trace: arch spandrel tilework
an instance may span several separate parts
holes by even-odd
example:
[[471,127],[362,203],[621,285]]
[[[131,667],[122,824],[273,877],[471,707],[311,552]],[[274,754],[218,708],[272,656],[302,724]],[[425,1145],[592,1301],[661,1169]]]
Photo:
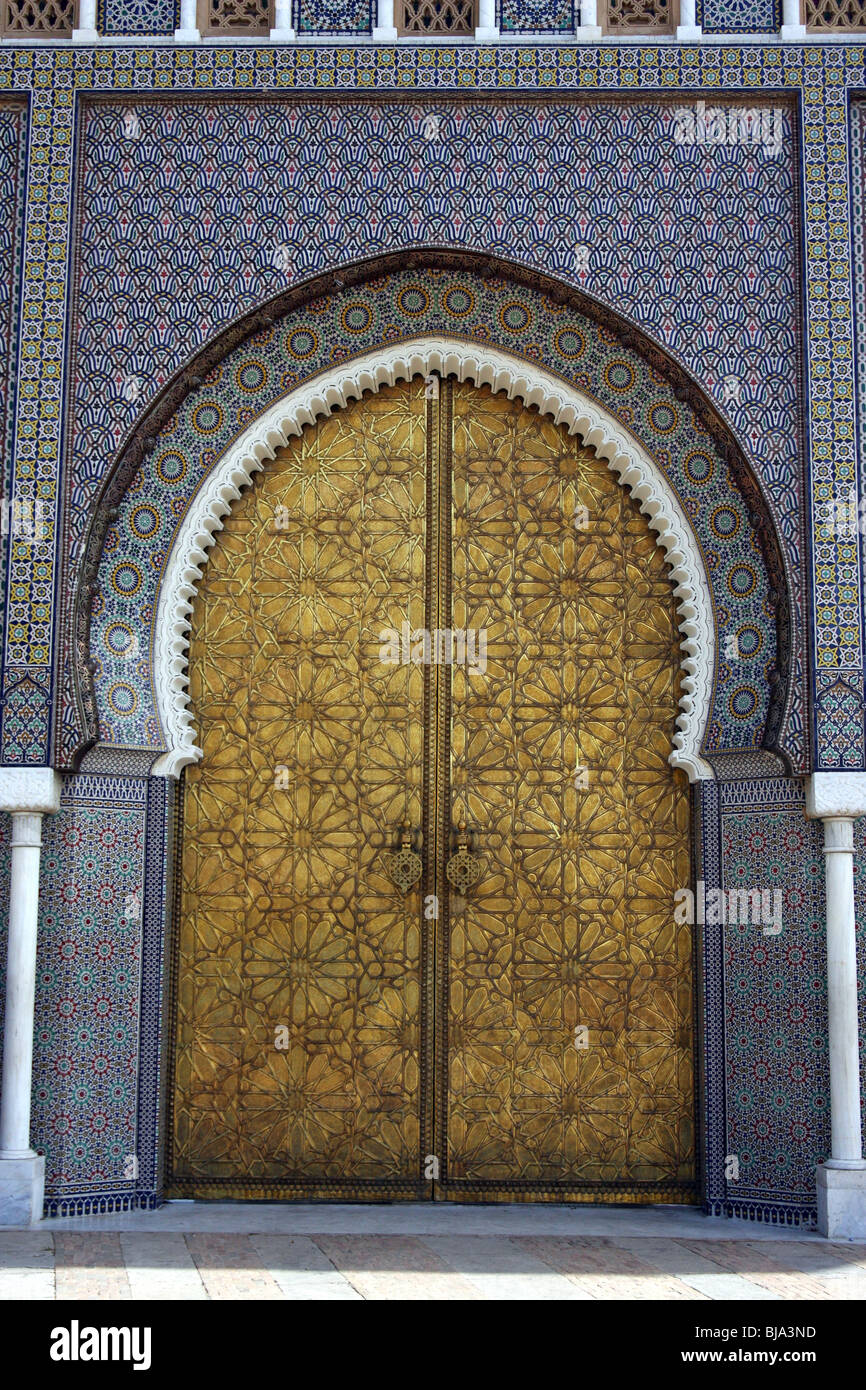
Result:
[[[134,139],[124,135],[125,102],[89,101],[82,106],[73,359],[75,380],[67,473],[68,549],[80,543],[90,503],[125,432],[168,378],[230,320],[289,284],[357,257],[440,244],[487,249],[541,274],[553,274],[636,321],[682,361],[730,420],[768,494],[788,559],[794,696],[787,736],[795,768],[808,764],[804,693],[803,512],[797,433],[796,195],[794,122],[790,104],[780,108],[781,147],[775,155],[720,146],[685,147],[674,144],[674,108],[654,93],[620,98],[567,94],[577,75],[564,49],[555,92],[539,102],[513,90],[500,101],[433,92],[420,104],[391,91],[373,106],[358,98],[274,100],[262,97],[159,100],[136,93]],[[550,52],[519,50],[519,84],[541,86]],[[74,704],[64,698],[57,743],[64,763],[76,745]],[[440,119],[438,140],[423,135],[427,113]],[[274,60],[257,50],[256,82]],[[414,77],[433,70],[419,49]],[[462,49],[448,61],[464,64]]]
[[377,347],[444,333],[488,345],[493,333],[510,354],[538,364],[597,403],[641,443],[672,488],[695,534],[711,590],[720,645],[728,634],[738,643],[739,660],[721,657],[716,663],[714,699],[703,746],[707,752],[741,752],[761,746],[779,655],[771,585],[750,509],[716,440],[660,369],[602,324],[524,284],[429,268],[381,276],[309,302],[305,309],[260,331],[225,357],[189,395],[163,429],[119,504],[119,514],[107,531],[92,608],[90,649],[101,737],[107,743],[163,749],[153,682],[152,650],[161,576],[181,520],[207,473],[252,421],[299,385],[345,357],[374,353]]

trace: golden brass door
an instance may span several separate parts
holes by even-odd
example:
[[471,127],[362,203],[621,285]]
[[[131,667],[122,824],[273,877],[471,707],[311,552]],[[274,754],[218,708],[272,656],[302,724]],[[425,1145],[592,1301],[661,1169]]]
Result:
[[674,601],[655,538],[633,502],[591,450],[539,415],[484,388],[416,380],[355,402],[289,444],[237,504],[215,546],[194,604],[189,690],[204,757],[185,772],[179,826],[169,1192],[199,1196],[694,1201],[691,934],[673,920],[673,890],[689,882],[688,788],[667,763],[677,709],[679,660]]

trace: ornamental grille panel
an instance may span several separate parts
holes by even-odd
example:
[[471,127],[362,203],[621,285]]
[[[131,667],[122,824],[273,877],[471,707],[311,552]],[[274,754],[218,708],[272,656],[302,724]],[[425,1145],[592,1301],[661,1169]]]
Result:
[[7,35],[32,34],[68,37],[72,34],[74,15],[74,0],[2,0],[2,34]]
[[676,0],[607,0],[607,17],[604,25],[605,31],[612,34],[623,33],[670,33],[673,29],[673,5]]
[[212,33],[259,34],[268,33],[270,28],[270,0],[208,0],[208,31]]
[[400,34],[421,33],[455,35],[473,35],[476,24],[474,0],[397,0],[395,11],[396,26]]
[[[219,1198],[529,1200],[695,1201],[692,928],[674,921],[674,889],[690,882],[688,783],[667,762],[680,694],[677,612],[662,553],[635,502],[588,446],[516,401],[449,380],[430,396],[419,378],[355,402],[289,442],[237,502],[218,536],[195,598],[189,660],[190,693],[204,758],[184,771],[174,960],[170,1195]],[[574,524],[581,506],[591,518],[585,535]]]
[[805,11],[805,21],[808,29],[823,31],[834,30],[851,31],[866,28],[866,4],[861,0],[819,0],[806,0]]

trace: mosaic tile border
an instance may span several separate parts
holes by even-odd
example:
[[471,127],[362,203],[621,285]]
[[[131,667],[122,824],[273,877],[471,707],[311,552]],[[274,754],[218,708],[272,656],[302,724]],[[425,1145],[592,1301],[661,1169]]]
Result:
[[[15,371],[20,352],[19,327],[26,206],[28,100],[6,97],[0,100],[0,119],[14,119],[16,147],[8,152],[14,167],[9,170],[11,207],[4,209],[2,235],[3,242],[5,311],[0,336],[0,359],[3,375],[0,390],[0,492],[5,500],[13,497],[15,416],[18,405]],[[23,764],[42,761],[48,727],[48,689],[39,676],[47,673],[8,663],[8,600],[19,584],[32,585],[28,552],[5,524],[0,542],[0,688],[8,692],[0,714],[0,746],[8,748],[8,761]],[[29,592],[33,603],[51,603],[50,587],[38,584]]]

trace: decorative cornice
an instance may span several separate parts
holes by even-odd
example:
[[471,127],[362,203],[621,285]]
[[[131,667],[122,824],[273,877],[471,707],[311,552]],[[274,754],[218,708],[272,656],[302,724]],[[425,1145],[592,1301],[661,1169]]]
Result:
[[0,768],[0,811],[14,813],[31,813],[54,814],[59,808],[62,780],[58,773],[49,768],[6,768]]
[[857,818],[866,814],[866,772],[851,772],[830,771],[813,773],[806,781],[806,809],[808,817],[825,819],[836,817]]
[[434,372],[502,390],[544,413],[592,446],[638,502],[665,553],[678,606],[684,680],[671,763],[685,770],[691,781],[713,778],[712,769],[699,753],[709,714],[716,643],[710,589],[693,531],[672,488],[641,444],[608,412],[544,369],[492,348],[484,348],[445,337],[425,337],[413,343],[403,343],[342,363],[291,392],[257,419],[216,464],[202,484],[178,532],[166,564],[156,617],[153,662],[157,709],[168,749],[154,766],[154,773],[177,777],[183,766],[200,758],[187,693],[189,622],[195,590],[223,519],[257,470],[305,426],[379,387]]

